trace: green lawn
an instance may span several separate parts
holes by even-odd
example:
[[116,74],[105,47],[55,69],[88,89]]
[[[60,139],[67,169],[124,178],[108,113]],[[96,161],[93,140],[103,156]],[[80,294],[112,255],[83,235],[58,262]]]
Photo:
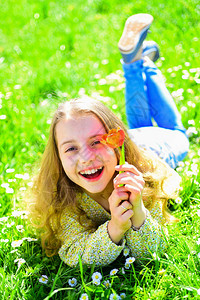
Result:
[[[1,232],[0,247],[0,299],[78,299],[87,292],[89,299],[112,299],[111,294],[116,293],[115,298],[122,293],[126,293],[126,299],[200,299],[200,191],[199,184],[200,148],[200,57],[199,53],[200,35],[200,7],[199,0],[176,1],[152,0],[148,1],[90,0],[53,1],[41,0],[10,0],[1,2],[0,9],[0,135],[0,228]],[[180,219],[179,223],[169,227],[170,234],[168,251],[162,257],[152,256],[151,260],[143,265],[132,264],[130,269],[123,269],[126,258],[122,255],[117,262],[106,268],[70,268],[63,264],[58,257],[48,258],[42,254],[40,243],[36,238],[34,230],[29,226],[21,203],[26,191],[31,184],[33,171],[40,159],[48,138],[49,124],[53,112],[59,102],[85,94],[103,100],[126,123],[124,104],[124,82],[117,45],[127,16],[141,12],[151,13],[155,17],[148,39],[153,39],[160,45],[161,57],[157,63],[166,79],[166,84],[172,94],[181,113],[184,125],[190,134],[190,152],[184,162],[176,170],[182,177],[182,189],[179,201],[170,203],[175,215]],[[99,286],[93,284],[91,275],[95,272],[100,272],[103,277]],[[76,277],[77,283],[74,287],[67,281]],[[118,271],[115,276],[110,276],[110,271],[116,268]],[[41,282],[41,275],[47,275],[48,281]],[[108,280],[107,287],[102,283]]]

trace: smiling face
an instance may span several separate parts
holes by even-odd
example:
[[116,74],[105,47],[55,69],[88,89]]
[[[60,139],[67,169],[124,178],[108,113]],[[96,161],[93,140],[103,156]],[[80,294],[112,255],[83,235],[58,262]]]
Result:
[[113,149],[100,143],[101,136],[107,132],[100,120],[93,114],[82,114],[80,115],[70,115],[66,118],[60,120],[57,124],[55,130],[58,150],[61,162],[64,170],[69,179],[81,187],[92,196],[94,194],[95,199],[95,194],[104,192],[107,186],[112,184],[112,179],[115,172],[115,167],[117,164],[117,158]]

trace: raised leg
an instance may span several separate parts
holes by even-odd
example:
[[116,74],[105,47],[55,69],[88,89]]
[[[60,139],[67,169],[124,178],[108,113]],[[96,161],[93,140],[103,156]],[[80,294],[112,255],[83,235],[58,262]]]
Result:
[[151,112],[148,101],[146,88],[144,83],[143,72],[143,60],[139,60],[133,63],[129,64],[123,63],[124,74],[126,82],[125,92],[126,106],[126,111],[129,128],[137,128],[147,126],[152,126]]
[[163,80],[161,72],[160,72],[152,61],[146,58],[145,57],[146,61],[143,65],[143,70],[145,74],[146,80],[145,80],[147,91],[148,102],[149,102],[151,116],[153,117],[159,127],[175,130],[179,130],[185,132],[185,129],[182,123],[180,114],[171,95],[167,89]]

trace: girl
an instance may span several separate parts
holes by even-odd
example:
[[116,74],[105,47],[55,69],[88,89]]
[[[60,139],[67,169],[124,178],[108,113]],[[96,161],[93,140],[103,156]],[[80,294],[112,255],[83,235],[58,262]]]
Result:
[[[173,217],[167,212],[167,200],[173,197],[180,178],[165,162],[152,152],[156,152],[164,157],[165,161],[174,164],[186,155],[188,143],[176,108],[166,89],[161,81],[156,67],[140,56],[142,43],[152,18],[145,18],[140,14],[128,21],[119,44],[124,60],[123,64],[126,80],[126,95],[127,115],[130,126],[138,127],[128,132],[122,122],[106,107],[100,102],[95,100],[83,99],[72,100],[60,105],[53,118],[48,143],[44,153],[39,175],[34,185],[35,198],[32,204],[32,211],[38,220],[39,224],[44,230],[42,237],[42,244],[48,256],[59,253],[61,259],[70,266],[76,266],[80,255],[84,264],[108,265],[120,255],[125,245],[129,247],[133,256],[138,259],[149,257],[156,251],[164,249],[165,245],[165,237],[163,229],[164,223],[172,221]],[[117,129],[119,126],[125,133],[125,150],[126,164],[119,166],[119,151],[101,143],[101,137],[111,129]],[[126,51],[124,40],[131,36],[131,50]],[[151,116],[157,121],[159,127],[152,127]],[[143,138],[143,148],[137,146]],[[163,121],[163,110],[168,111]],[[134,52],[129,62],[126,58]],[[182,151],[178,146],[181,142],[183,147]],[[159,151],[154,147],[160,145]],[[146,79],[141,75],[146,73]]]

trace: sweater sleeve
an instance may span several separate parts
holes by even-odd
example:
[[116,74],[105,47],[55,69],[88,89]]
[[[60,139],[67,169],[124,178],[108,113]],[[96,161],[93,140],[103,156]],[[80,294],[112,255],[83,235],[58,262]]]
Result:
[[152,254],[162,251],[166,248],[166,239],[167,229],[161,225],[163,218],[159,204],[156,204],[154,208],[150,211],[146,210],[147,212],[146,220],[145,221],[138,231],[136,231],[131,228],[127,231],[126,236],[126,244],[130,249],[132,254],[135,258],[139,260],[143,258],[148,258],[152,257]]
[[68,215],[64,215],[61,223],[62,229],[58,237],[61,239],[62,245],[58,252],[60,257],[64,262],[70,266],[77,266],[79,259],[79,254],[83,264],[91,265],[95,262],[95,265],[102,266],[107,265],[111,263],[119,256],[125,245],[125,239],[119,246],[112,242],[108,234],[107,227],[108,221],[98,227],[95,232],[91,233],[85,230],[79,223],[76,219]]

